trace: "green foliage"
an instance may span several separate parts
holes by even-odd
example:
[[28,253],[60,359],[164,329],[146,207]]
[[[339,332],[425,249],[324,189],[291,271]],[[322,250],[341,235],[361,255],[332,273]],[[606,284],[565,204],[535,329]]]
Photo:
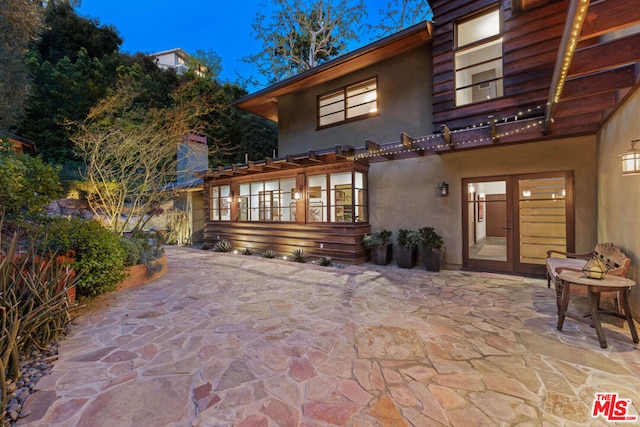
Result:
[[398,236],[396,240],[399,245],[407,249],[412,250],[420,246],[421,242],[421,237],[419,232],[415,230],[400,229],[398,232]]
[[70,252],[75,254],[75,260],[72,267],[82,274],[77,287],[79,295],[92,297],[115,290],[117,285],[124,277],[124,269],[127,259],[127,254],[121,243],[119,235],[108,230],[96,221],[76,219],[52,218],[33,238],[41,252],[65,254]]
[[363,243],[366,249],[370,249],[383,246],[389,243],[392,233],[391,231],[384,229],[383,230],[367,235],[366,233],[363,237]]
[[242,250],[244,251],[240,252],[244,255],[252,255],[252,251],[251,248],[248,247]]
[[433,249],[444,249],[444,242],[441,236],[437,233],[433,227],[424,227],[418,230],[420,237],[420,241],[422,246],[426,248]]
[[276,250],[272,249],[266,249],[263,254],[264,259],[265,258],[272,259],[276,257],[277,255],[277,254]]
[[26,66],[25,55],[29,44],[35,41],[44,27],[43,22],[43,9],[40,2],[20,0],[2,0],[0,4],[0,129],[12,129],[19,121],[23,112],[29,92],[30,82],[29,70]]
[[124,237],[124,236],[120,238],[120,242],[124,250],[126,255],[125,260],[125,266],[132,266],[140,263],[141,254],[145,251],[145,242],[143,239]]
[[75,287],[77,278],[70,274],[68,270],[51,259],[47,260],[40,259],[31,246],[25,253],[17,254],[17,236],[14,235],[4,257],[0,256],[0,414],[4,415],[7,404],[11,396],[7,394],[7,380],[17,380],[20,374],[19,359],[33,346],[44,348],[64,334],[65,326],[70,320],[69,314],[74,308],[67,295],[67,290]]
[[295,262],[301,263],[305,263],[307,258],[305,253],[303,249],[301,248],[296,248],[292,253],[291,259]]
[[37,215],[54,199],[60,196],[62,192],[62,187],[57,176],[58,168],[45,164],[40,158],[14,153],[8,144],[1,143],[0,148],[0,209],[12,219]]
[[321,258],[320,256],[318,263],[322,266],[330,266],[332,263],[332,258],[328,256],[322,256]]
[[216,251],[221,252],[230,252],[233,250],[233,246],[231,242],[228,240],[219,240],[215,245],[215,247]]
[[201,247],[202,250],[207,251],[212,247],[209,244],[205,243],[203,243]]

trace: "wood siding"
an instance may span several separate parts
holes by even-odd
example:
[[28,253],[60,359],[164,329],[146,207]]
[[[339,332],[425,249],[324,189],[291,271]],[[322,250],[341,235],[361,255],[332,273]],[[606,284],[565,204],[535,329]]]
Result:
[[[613,32],[631,28],[640,22],[640,10],[635,3],[627,0],[603,0],[590,2],[559,100],[550,103],[552,84],[555,88],[554,76],[558,55],[563,55],[562,39],[570,4],[568,0],[432,0],[434,18],[433,59],[434,75],[434,125],[437,130],[444,124],[453,130],[486,123],[491,119],[499,120],[516,115],[521,123],[528,118],[533,123],[546,115],[543,129],[529,135],[522,134],[496,139],[492,142],[520,142],[532,139],[549,138],[596,133],[601,127],[640,84],[640,34],[630,31],[630,35],[622,36]],[[501,11],[503,43],[503,74],[504,96],[457,107],[455,102],[455,25],[459,20],[499,5]],[[501,131],[501,135],[510,135],[509,131]]]
[[501,10],[503,26],[503,53],[504,97],[457,107],[455,103],[454,58],[455,48],[455,23],[458,19],[500,4],[493,0],[473,1],[464,0],[434,1],[433,6],[435,24],[434,49],[434,122],[437,128],[445,124],[451,129],[462,128],[487,121],[489,116],[500,117],[516,114],[526,108],[534,108],[533,115],[542,116],[545,109],[534,109],[546,104],[553,71],[564,25],[564,12],[567,6],[567,1],[561,1],[551,5],[515,15],[512,12],[508,1],[502,2]]

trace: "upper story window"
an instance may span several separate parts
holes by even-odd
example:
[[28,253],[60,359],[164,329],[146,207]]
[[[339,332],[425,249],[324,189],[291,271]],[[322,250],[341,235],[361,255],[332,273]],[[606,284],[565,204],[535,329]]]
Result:
[[459,106],[495,98],[503,96],[503,80],[502,39],[500,13],[500,9],[494,9],[457,23],[456,30],[455,73],[456,97],[456,105]]
[[365,81],[351,85],[318,97],[318,127],[323,127],[351,120],[357,118],[361,118],[377,114],[378,109],[377,102],[377,78],[372,78]]

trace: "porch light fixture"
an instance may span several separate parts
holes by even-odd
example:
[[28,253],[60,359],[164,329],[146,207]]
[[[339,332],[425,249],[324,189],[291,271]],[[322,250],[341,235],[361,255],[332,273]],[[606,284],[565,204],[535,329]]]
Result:
[[439,184],[440,193],[440,197],[447,197],[449,194],[449,185],[445,182],[443,182]]
[[301,192],[298,190],[297,189],[294,193],[294,200],[300,200],[301,198]]
[[631,150],[620,155],[622,159],[622,172],[623,176],[640,174],[640,149],[635,148],[635,144],[640,141],[640,139],[636,139],[631,141]]

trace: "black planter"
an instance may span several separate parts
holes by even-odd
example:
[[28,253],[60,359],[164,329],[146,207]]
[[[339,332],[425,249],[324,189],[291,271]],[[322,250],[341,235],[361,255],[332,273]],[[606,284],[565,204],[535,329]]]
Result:
[[427,271],[438,272],[440,271],[443,259],[444,250],[439,248],[430,248],[422,247],[422,254],[424,266]]
[[395,256],[397,264],[400,268],[405,268],[410,269],[415,267],[417,259],[417,249],[408,249],[402,246],[397,246],[395,252]]
[[380,247],[371,248],[371,254],[373,263],[377,265],[387,265],[390,263],[393,256],[393,244],[388,244]]

